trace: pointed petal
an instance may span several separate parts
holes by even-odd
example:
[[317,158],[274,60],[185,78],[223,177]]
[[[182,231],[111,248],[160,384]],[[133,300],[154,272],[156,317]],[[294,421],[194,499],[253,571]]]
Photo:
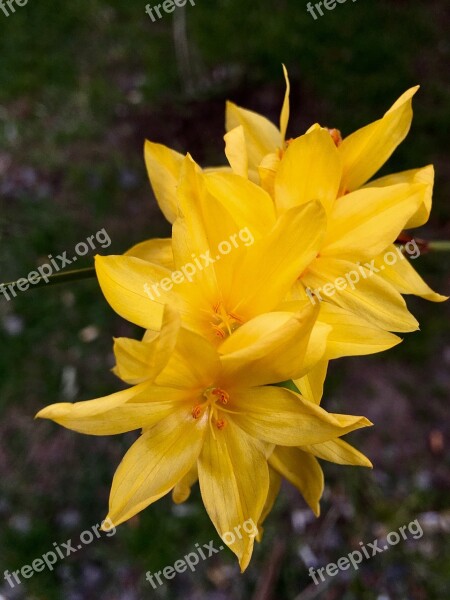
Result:
[[290,92],[290,84],[287,69],[283,63],[283,71],[285,79],[286,85],[286,90],[283,104],[280,116],[280,130],[283,143],[286,137],[286,133],[288,125],[290,113],[290,104],[289,100]]
[[260,240],[249,248],[243,261],[237,267],[231,292],[234,298],[233,311],[247,320],[257,315],[274,309],[284,298],[298,277],[317,255],[321,246],[326,225],[326,217],[323,209],[318,202],[311,202],[302,206],[296,207],[282,214],[275,226],[264,239]]
[[[202,173],[188,155],[184,164],[178,192],[178,197],[181,214],[173,226],[173,236],[172,243],[174,252],[175,264],[181,269],[192,264],[195,278],[195,285],[185,286],[187,292],[194,296],[200,294],[199,301],[203,296],[210,308],[220,296],[218,287],[229,286],[236,257],[239,253],[239,246],[225,256],[219,256],[221,243],[228,240],[240,230],[231,214],[206,188],[206,176]],[[211,260],[201,262],[207,254]],[[196,258],[200,263],[201,268],[194,262]]]
[[144,433],[131,447],[124,457],[115,473],[111,490],[108,516],[115,526],[127,520],[166,494],[190,471],[200,454],[208,419],[204,417],[195,421],[187,410],[180,409]]
[[[225,385],[244,387],[277,383],[297,377],[302,372],[311,332],[318,313],[314,307],[308,306],[300,313],[296,314],[288,313],[267,313],[251,320],[239,328],[220,346],[219,350],[222,354],[221,360]],[[325,349],[326,333],[323,348]]]
[[[447,297],[433,291],[417,272],[405,255],[401,254],[397,249],[395,245],[392,245],[375,260],[375,265],[382,270],[381,277],[393,286],[396,290],[402,294],[413,294],[434,302],[441,302],[447,300]],[[387,264],[385,258],[388,252],[392,252],[398,258],[394,264],[390,265]],[[406,245],[414,243],[416,244],[415,250],[420,253],[420,251],[414,239],[412,242],[408,242]]]
[[277,209],[280,213],[293,207],[301,205],[312,200],[319,200],[328,213],[331,209],[337,196],[342,172],[341,161],[335,145],[327,129],[320,128],[299,137],[290,144],[281,161],[275,177],[275,200]]
[[257,526],[258,532],[256,539],[259,542],[261,542],[263,533],[263,524],[265,520],[270,513],[274,505],[279,493],[281,485],[281,477],[278,472],[273,469],[269,467],[269,488],[265,504],[262,512]]
[[225,143],[225,154],[234,173],[244,178],[249,177],[249,170],[248,157],[244,129],[242,125],[239,126],[227,132],[224,137]]
[[177,483],[173,489],[172,494],[172,499],[175,504],[180,504],[186,501],[190,497],[191,491],[192,486],[197,482],[198,478],[198,470],[197,463],[195,463],[188,473]]
[[135,245],[123,254],[129,256],[133,256],[161,266],[172,271],[174,268],[174,263],[172,247],[172,243],[170,238],[162,239],[157,238],[153,239],[150,239]]
[[252,236],[259,238],[266,234],[275,225],[276,217],[273,202],[269,195],[257,185],[235,174],[221,173],[206,175],[205,180],[208,191],[229,211],[238,228],[235,233],[243,229],[251,231]]
[[99,399],[74,403],[58,403],[46,407],[37,414],[35,418],[45,418],[50,419],[67,428],[81,433],[93,435],[110,435],[122,433],[149,426],[159,421],[172,411],[172,399],[168,398],[161,402],[152,401],[152,389],[148,384],[144,383]]
[[160,330],[165,303],[175,302],[176,294],[173,290],[171,294],[164,291],[160,285],[163,280],[171,277],[171,272],[164,268],[130,256],[102,256],[98,255],[95,257],[96,263],[96,271],[99,283],[103,293],[110,306],[122,317],[146,329]]
[[265,156],[258,167],[259,179],[261,187],[270,195],[273,201],[275,200],[275,182],[276,174],[280,164],[281,160],[277,153],[273,153]]
[[388,159],[409,132],[412,119],[412,98],[418,89],[418,86],[409,90],[402,95],[382,118],[358,130],[344,139],[338,150],[342,158],[344,170],[341,185],[341,192],[352,191],[360,187],[370,179]]
[[226,128],[227,132],[242,124],[243,128],[247,147],[248,157],[248,162],[250,169],[256,170],[265,155],[274,152],[282,146],[282,137],[280,132],[276,126],[264,117],[252,111],[244,109],[231,102],[228,101],[226,105]]
[[[352,312],[380,328],[392,331],[405,332],[418,330],[418,323],[408,310],[405,302],[399,293],[389,284],[376,274],[372,273],[369,269],[351,262],[332,258],[319,258],[311,264],[307,271],[302,277],[303,284],[321,298]],[[327,284],[332,286],[327,288]]]
[[301,446],[318,443],[332,439],[359,428],[371,425],[370,421],[362,417],[329,413],[310,401],[304,399],[298,394],[284,388],[271,386],[265,386],[233,391],[230,397],[230,407],[237,410],[239,414],[233,414],[233,420],[251,436],[274,444],[288,446]]
[[368,355],[389,349],[403,341],[399,337],[375,326],[363,318],[338,306],[323,301],[319,316],[319,320],[331,326],[331,330],[328,336],[325,355],[328,360],[346,356]]
[[301,395],[307,400],[319,405],[322,399],[323,391],[329,360],[324,360],[319,362],[316,366],[300,379],[294,379],[294,383],[299,390]]
[[207,511],[219,535],[224,542],[238,557],[242,573],[246,568],[250,560],[257,531],[257,524],[261,515],[268,494],[269,484],[269,474],[264,444],[253,439],[230,421],[223,430],[215,432],[215,440],[209,430],[198,462],[199,480],[202,497]]
[[382,251],[390,244],[394,242],[412,215],[416,212],[423,201],[424,191],[427,187],[423,184],[399,184],[394,186],[374,188],[367,188],[348,194],[337,201],[332,212],[329,216],[327,233],[321,251],[321,256],[333,256],[355,261],[366,258],[372,258]]
[[405,229],[419,227],[427,222],[431,211],[432,201],[432,197],[434,182],[434,168],[432,164],[422,168],[410,170],[386,176],[370,182],[364,187],[382,187],[405,183],[410,184],[419,183],[424,184],[422,201],[417,211],[413,214],[405,225]]
[[156,379],[156,383],[161,386],[190,390],[200,390],[202,391],[211,385],[217,377],[221,367],[218,354],[214,347],[204,338],[195,333],[181,327],[178,333],[178,337],[177,342],[168,362],[163,370]]
[[342,465],[348,465],[369,467],[372,468],[372,464],[368,458],[349,444],[338,438],[337,439],[314,445],[306,446],[302,448],[305,452],[309,452],[318,458]]
[[153,381],[166,365],[173,352],[178,336],[180,325],[180,319],[178,313],[172,310],[169,305],[165,305],[162,327],[160,332],[156,333],[151,341],[139,341],[127,338],[115,338],[114,351],[117,366],[112,370],[118,377],[130,384],[134,384],[146,381]]
[[183,155],[161,144],[157,144],[146,140],[144,148],[144,154],[147,171],[156,199],[161,210],[168,221],[172,223],[176,219],[178,212],[177,207],[176,192],[181,166],[184,159]]
[[324,478],[322,470],[317,460],[312,455],[297,448],[292,448],[277,446],[269,460],[269,465],[296,487],[316,516],[320,516],[320,500],[323,493],[324,485]]

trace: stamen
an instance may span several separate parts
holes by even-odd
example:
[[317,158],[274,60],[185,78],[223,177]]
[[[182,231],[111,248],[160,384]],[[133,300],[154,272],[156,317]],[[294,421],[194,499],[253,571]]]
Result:
[[216,396],[218,400],[221,404],[225,405],[227,404],[229,400],[229,396],[227,392],[219,388],[214,388],[211,392],[212,395]]
[[215,331],[215,335],[220,338],[223,339],[227,336],[226,335],[224,331],[220,328],[220,326],[213,324],[215,323],[210,323],[212,327]]
[[196,405],[192,410],[192,415],[194,419],[199,419],[203,412],[203,408],[202,405]]
[[226,425],[226,421],[222,419],[216,421],[216,427],[220,430],[224,429]]
[[216,336],[217,337],[222,340],[231,335],[236,329],[242,325],[243,321],[237,314],[228,312],[221,301],[219,301],[213,304],[212,303],[213,319],[209,322]]

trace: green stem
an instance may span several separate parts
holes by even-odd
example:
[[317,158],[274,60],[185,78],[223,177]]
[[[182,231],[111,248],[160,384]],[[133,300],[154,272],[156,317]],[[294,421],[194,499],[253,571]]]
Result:
[[446,252],[450,251],[450,241],[432,241],[428,243],[428,249],[431,251],[437,251]]
[[[46,285],[53,285],[95,277],[96,273],[94,267],[89,267],[81,269],[69,271],[62,273],[55,274],[45,278],[40,278],[37,282],[32,284],[29,289],[34,288],[42,287]],[[17,281],[3,284],[0,284],[0,289],[5,287],[12,286],[17,290]]]

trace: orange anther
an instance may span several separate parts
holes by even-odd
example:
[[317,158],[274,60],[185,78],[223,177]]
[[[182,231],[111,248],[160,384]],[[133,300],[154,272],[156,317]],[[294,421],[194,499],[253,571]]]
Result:
[[214,388],[211,393],[215,396],[216,396],[219,402],[225,405],[227,404],[229,400],[229,396],[227,392],[219,388]]
[[196,405],[192,410],[192,415],[194,419],[198,419],[200,417],[202,413],[202,409],[201,405]]

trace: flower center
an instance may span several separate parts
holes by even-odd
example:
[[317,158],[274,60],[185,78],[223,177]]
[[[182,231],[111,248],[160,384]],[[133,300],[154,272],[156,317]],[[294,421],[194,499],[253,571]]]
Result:
[[219,430],[223,430],[226,426],[227,422],[222,413],[233,413],[229,409],[224,408],[229,402],[230,398],[228,392],[220,388],[212,386],[204,390],[203,395],[205,401],[200,404],[194,406],[192,410],[192,417],[197,420],[207,411],[210,426],[214,437],[215,437],[213,425]]
[[211,321],[211,325],[217,338],[223,340],[234,332],[243,322],[241,318],[236,314],[228,312],[220,301],[213,306],[213,320]]

